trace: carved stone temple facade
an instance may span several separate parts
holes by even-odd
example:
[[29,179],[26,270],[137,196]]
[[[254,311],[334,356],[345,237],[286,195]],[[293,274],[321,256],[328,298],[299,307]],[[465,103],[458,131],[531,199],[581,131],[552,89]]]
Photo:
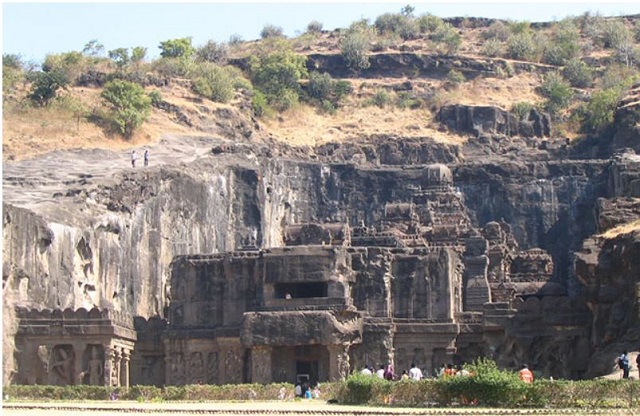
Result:
[[[466,362],[480,356],[490,356],[506,367],[547,358],[536,355],[535,340],[546,337],[568,345],[583,336],[589,322],[588,311],[576,311],[562,286],[554,282],[552,257],[540,249],[520,251],[507,223],[490,222],[481,229],[474,228],[447,166],[432,165],[425,168],[421,184],[412,190],[412,199],[386,204],[382,218],[377,224],[313,223],[286,225],[283,230],[284,247],[265,249],[248,246],[237,252],[175,257],[173,263],[166,319],[154,318],[116,319],[111,311],[21,311],[17,342],[23,358],[19,363],[21,383],[133,385],[138,384],[166,385],[288,382],[337,380],[364,367],[393,363],[397,372],[415,363],[428,375],[444,363]],[[24,363],[39,356],[36,367]]]

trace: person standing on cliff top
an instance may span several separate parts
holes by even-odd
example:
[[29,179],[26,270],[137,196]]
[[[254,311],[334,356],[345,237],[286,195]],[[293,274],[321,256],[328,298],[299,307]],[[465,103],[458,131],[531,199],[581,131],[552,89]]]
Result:
[[131,154],[131,163],[133,168],[135,168],[135,164],[138,156],[137,155],[135,150],[133,150]]
[[144,158],[143,156],[144,162],[144,166],[147,167],[149,163],[149,153],[148,149],[145,149],[144,154]]

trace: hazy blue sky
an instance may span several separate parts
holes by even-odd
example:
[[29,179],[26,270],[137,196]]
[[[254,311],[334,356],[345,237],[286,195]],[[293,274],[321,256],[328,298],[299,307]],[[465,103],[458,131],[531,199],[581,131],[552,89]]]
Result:
[[621,1],[609,3],[602,1],[552,1],[544,0],[536,2],[496,1],[490,3],[457,0],[441,1],[377,1],[343,3],[334,1],[262,2],[200,2],[180,3],[158,2],[112,2],[108,3],[88,2],[55,3],[51,2],[21,2],[4,0],[3,5],[2,52],[19,54],[27,61],[42,61],[46,54],[81,50],[88,41],[96,38],[108,51],[120,47],[144,46],[148,48],[147,57],[154,58],[159,54],[158,44],[163,40],[191,36],[196,47],[210,40],[227,41],[231,35],[238,34],[245,40],[257,39],[261,30],[267,23],[282,27],[286,35],[291,37],[304,31],[309,22],[316,20],[323,24],[324,29],[347,27],[351,22],[367,17],[372,23],[378,15],[389,12],[399,12],[404,5],[409,4],[415,7],[415,16],[429,12],[440,17],[466,16],[526,20],[533,22],[559,20],[567,16],[576,16],[588,11],[609,16],[640,13],[640,1]]

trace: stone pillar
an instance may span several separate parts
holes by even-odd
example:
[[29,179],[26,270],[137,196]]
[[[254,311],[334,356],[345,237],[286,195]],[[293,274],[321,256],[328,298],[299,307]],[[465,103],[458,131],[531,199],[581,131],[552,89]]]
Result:
[[111,386],[118,387],[120,386],[120,373],[121,363],[122,357],[120,349],[114,346],[111,351],[112,351],[111,358],[112,356],[111,371]]
[[103,384],[101,385],[108,386],[112,385],[111,377],[114,358],[114,352],[112,346],[109,344],[104,344],[103,346],[104,358],[103,356],[104,361],[103,374]]
[[130,373],[130,361],[131,355],[129,349],[122,348],[121,358],[120,377],[120,381],[119,385],[127,388],[129,387]]
[[350,371],[349,353],[348,355],[349,346],[340,344],[326,345],[329,353],[329,381],[339,381],[347,377]]
[[174,382],[172,375],[172,365],[173,361],[169,353],[168,351],[164,359],[165,361],[165,381],[166,385],[172,385]]
[[271,358],[272,348],[268,346],[254,346],[251,350],[251,364],[252,372],[251,377],[253,383],[267,384],[272,382],[272,356]]

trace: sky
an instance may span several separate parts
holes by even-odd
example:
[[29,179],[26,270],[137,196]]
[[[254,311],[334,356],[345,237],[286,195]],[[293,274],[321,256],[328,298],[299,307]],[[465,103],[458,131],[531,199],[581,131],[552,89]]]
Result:
[[47,54],[82,50],[89,41],[96,39],[107,51],[118,48],[142,46],[147,48],[147,58],[154,59],[159,56],[159,43],[165,40],[192,36],[193,46],[200,46],[211,40],[219,42],[228,41],[232,35],[238,35],[244,40],[256,40],[266,23],[281,27],[287,37],[293,37],[305,31],[308,23],[315,20],[322,23],[325,30],[348,27],[350,23],[364,18],[373,23],[376,17],[385,13],[398,13],[405,4],[415,7],[414,16],[430,13],[440,17],[486,17],[535,22],[560,20],[568,16],[578,16],[586,12],[599,13],[605,16],[618,16],[624,14],[640,14],[640,1],[634,0],[612,2],[600,1],[562,1],[540,0],[536,2],[490,0],[486,2],[472,0],[426,1],[364,1],[358,2],[320,1],[274,2],[254,1],[154,2],[50,2],[46,1],[34,2],[3,0],[2,5],[2,54],[19,54],[25,62],[41,63]]

